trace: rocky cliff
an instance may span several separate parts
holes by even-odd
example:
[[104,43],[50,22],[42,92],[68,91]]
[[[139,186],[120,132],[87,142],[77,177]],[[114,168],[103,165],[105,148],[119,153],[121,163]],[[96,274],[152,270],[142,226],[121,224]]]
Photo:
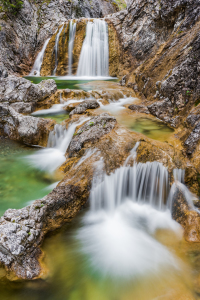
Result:
[[[173,127],[180,128],[178,136],[184,144],[187,154],[190,155],[198,148],[200,138],[199,125],[200,79],[200,4],[199,0],[174,0],[172,1],[160,0],[151,1],[151,0],[128,1],[127,10],[122,11],[108,17],[107,21],[114,26],[117,33],[120,47],[120,58],[117,62],[116,68],[118,76],[123,77],[122,83],[133,88],[144,100],[149,112]],[[200,166],[198,161],[198,168],[200,171]]]

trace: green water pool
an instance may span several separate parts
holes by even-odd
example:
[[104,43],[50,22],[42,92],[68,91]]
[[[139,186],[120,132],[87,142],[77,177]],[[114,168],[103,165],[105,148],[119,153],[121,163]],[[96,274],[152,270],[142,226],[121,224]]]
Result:
[[40,171],[29,166],[28,161],[24,157],[36,151],[32,148],[26,146],[9,140],[9,139],[0,138],[0,215],[2,215],[7,209],[11,208],[16,209],[21,208],[29,204],[30,201],[42,198],[52,190],[50,189],[49,191],[48,186],[52,184],[52,179],[46,174]]
[[[47,77],[41,76],[25,76],[24,78],[29,80],[33,83],[37,84],[41,82],[42,80],[53,79],[55,80],[58,89],[78,89],[86,91],[88,91],[92,88],[90,86],[84,85],[86,83],[95,81],[97,80],[90,80],[92,79],[87,80],[73,79],[67,79],[65,80],[58,77],[51,76]],[[119,80],[116,78],[110,78],[112,79],[103,80],[106,81],[116,82]]]

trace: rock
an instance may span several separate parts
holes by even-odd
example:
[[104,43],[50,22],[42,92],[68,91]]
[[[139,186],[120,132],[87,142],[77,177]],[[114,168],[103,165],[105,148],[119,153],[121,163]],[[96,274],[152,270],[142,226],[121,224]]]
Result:
[[106,113],[103,113],[98,116],[93,118],[82,126],[80,127],[78,131],[73,138],[69,146],[68,150],[70,157],[76,154],[76,152],[80,151],[86,143],[93,143],[99,139],[104,135],[109,133],[115,126],[117,121],[114,117],[112,117]]
[[29,114],[33,112],[34,108],[34,104],[32,103],[16,102],[17,103],[13,103],[9,106],[12,107],[16,112],[20,113]]
[[185,197],[179,187],[176,187],[176,191],[174,194],[172,204],[173,202],[172,215],[173,219],[179,223],[181,224],[181,225],[184,229],[184,236],[187,242],[200,242],[200,215],[197,211],[191,210],[185,198]]
[[8,73],[6,69],[1,65],[0,66],[0,78],[4,78],[8,77]]
[[[128,77],[127,85],[138,85],[135,91],[148,100],[148,107],[151,113],[176,128],[182,122],[183,122],[192,108],[199,100],[200,82],[199,78],[200,74],[199,70],[200,50],[200,27],[199,20],[200,16],[199,1],[179,0],[175,0],[170,2],[166,0],[141,0],[139,1],[133,0],[128,2],[127,6],[127,10],[121,11],[105,18],[117,33],[117,38],[119,42],[119,49],[115,51],[120,53],[120,60],[115,63],[118,65],[116,75],[121,78]],[[149,101],[153,101],[152,107]]]
[[125,86],[127,81],[127,77],[128,76],[124,75],[121,80],[120,82],[121,86]]
[[86,113],[84,112],[88,109],[95,109],[99,107],[100,106],[98,102],[95,100],[87,100],[83,102],[76,106],[75,109],[72,110],[69,115],[72,116],[74,114],[79,114]]
[[172,104],[170,100],[168,98],[162,101],[155,102],[152,104],[147,106],[147,107],[151,114],[168,123],[173,127],[177,127],[179,123],[179,119],[177,115],[177,117],[173,117],[174,109]]
[[187,154],[191,155],[194,151],[196,147],[196,146],[200,140],[200,122],[198,122],[198,123],[187,139],[184,144],[186,146],[187,150]]
[[133,104],[128,107],[128,108],[134,111],[138,111],[137,112],[149,114],[149,112],[148,108],[144,105],[135,105]]
[[[6,78],[0,78],[0,103],[3,102],[8,102],[9,104],[18,102],[22,103],[23,102],[30,102],[32,106],[31,106],[33,110],[33,107],[36,106],[36,103],[42,101],[47,98],[49,97],[57,91],[57,87],[55,81],[51,79],[42,81],[38,84],[34,84],[30,82],[30,81],[23,78],[12,76],[10,76]],[[14,107],[18,107],[19,109],[19,105]]]
[[16,112],[12,107],[7,104],[0,104],[0,133],[5,136],[7,136],[11,139],[22,142],[27,144],[45,146],[47,145],[48,137],[49,133],[53,128],[56,122],[48,119],[42,119],[29,116],[24,116]]

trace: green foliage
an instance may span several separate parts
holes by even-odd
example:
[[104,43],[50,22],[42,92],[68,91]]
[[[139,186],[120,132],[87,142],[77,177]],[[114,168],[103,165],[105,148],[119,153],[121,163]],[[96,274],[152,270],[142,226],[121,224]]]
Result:
[[2,5],[1,9],[6,12],[11,12],[15,14],[20,10],[23,5],[23,1],[19,0],[0,0],[0,4]]

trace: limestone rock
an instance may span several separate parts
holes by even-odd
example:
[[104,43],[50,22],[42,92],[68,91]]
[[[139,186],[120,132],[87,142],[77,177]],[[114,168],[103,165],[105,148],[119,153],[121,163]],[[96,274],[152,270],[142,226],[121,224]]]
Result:
[[7,104],[0,104],[0,134],[7,136],[11,139],[23,142],[28,144],[35,145],[46,146],[48,138],[49,132],[54,128],[55,122],[51,120],[37,118],[29,116],[25,116],[16,112],[12,107]]
[[74,154],[82,149],[85,144],[91,142],[93,143],[99,139],[104,135],[110,132],[115,126],[117,121],[114,117],[112,117],[106,113],[105,113],[93,118],[82,126],[79,129],[77,133],[73,138],[70,144],[68,149],[69,153],[70,156],[75,155]]
[[95,100],[87,100],[83,102],[76,106],[75,109],[72,110],[69,115],[72,116],[74,114],[81,114],[85,112],[86,112],[87,109],[95,109],[99,107],[100,106],[98,102]]
[[128,108],[134,111],[138,111],[137,112],[149,114],[149,112],[148,108],[144,105],[135,105],[133,104],[128,107]]
[[22,102],[26,103],[27,102],[31,103],[31,104],[33,108],[36,103],[37,102],[42,101],[47,98],[49,97],[57,91],[57,87],[55,81],[51,79],[42,81],[38,84],[34,84],[30,82],[30,81],[23,78],[12,76],[10,76],[6,78],[0,78],[0,103],[3,102],[11,103]]

